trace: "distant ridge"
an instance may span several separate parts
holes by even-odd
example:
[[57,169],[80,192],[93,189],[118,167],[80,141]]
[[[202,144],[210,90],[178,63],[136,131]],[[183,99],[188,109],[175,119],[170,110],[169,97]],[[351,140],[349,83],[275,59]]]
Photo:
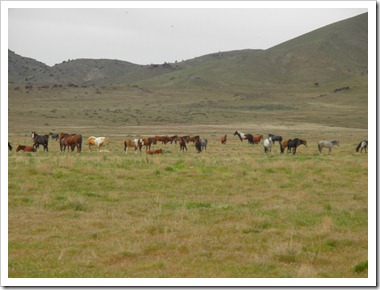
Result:
[[89,84],[143,84],[149,86],[168,86],[182,88],[188,86],[198,86],[210,88],[228,86],[244,86],[262,83],[285,84],[295,84],[305,82],[338,82],[367,75],[368,53],[368,12],[324,27],[290,40],[266,50],[254,50],[249,49],[214,53],[181,62],[149,65],[140,65],[118,60],[100,59],[80,59],[67,61],[50,67],[36,60],[18,55],[14,51],[8,50],[9,82],[16,84],[62,84],[73,83],[78,85]]

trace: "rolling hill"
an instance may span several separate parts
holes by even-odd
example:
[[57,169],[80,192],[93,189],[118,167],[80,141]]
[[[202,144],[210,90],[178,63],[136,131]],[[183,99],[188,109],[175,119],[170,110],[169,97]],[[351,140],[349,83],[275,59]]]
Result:
[[9,49],[9,82],[16,84],[61,84],[74,83],[78,85],[89,84],[136,84],[151,87],[166,87],[181,88],[192,87],[211,88],[247,87],[263,84],[336,83],[367,76],[368,50],[368,13],[326,26],[266,50],[256,50],[252,49],[215,53],[176,63],[170,63],[147,65],[139,65],[123,61],[104,59],[80,59],[67,61],[50,67],[38,61],[18,55]]

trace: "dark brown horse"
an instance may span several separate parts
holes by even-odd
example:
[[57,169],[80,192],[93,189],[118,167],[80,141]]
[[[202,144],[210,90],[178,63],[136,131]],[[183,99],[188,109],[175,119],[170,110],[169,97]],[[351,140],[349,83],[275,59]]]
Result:
[[16,147],[16,152],[20,151],[21,149],[24,152],[36,152],[36,148],[35,150],[34,146],[18,145],[17,149]]
[[186,138],[181,137],[177,137],[177,142],[179,142],[180,147],[180,151],[183,151],[184,152],[186,148],[186,152],[187,150],[187,145],[186,145],[187,143],[185,139]]

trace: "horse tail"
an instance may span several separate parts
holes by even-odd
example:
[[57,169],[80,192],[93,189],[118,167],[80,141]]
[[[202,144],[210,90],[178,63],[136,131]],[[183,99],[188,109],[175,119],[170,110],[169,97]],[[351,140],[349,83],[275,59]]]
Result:
[[321,154],[322,151],[322,147],[320,143],[318,143],[318,149]]

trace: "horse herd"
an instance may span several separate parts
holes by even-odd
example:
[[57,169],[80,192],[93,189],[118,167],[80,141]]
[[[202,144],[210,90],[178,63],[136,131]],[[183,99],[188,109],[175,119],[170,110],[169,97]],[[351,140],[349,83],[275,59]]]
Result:
[[[307,141],[299,138],[285,140],[280,136],[272,134],[268,134],[268,138],[264,140],[264,136],[259,134],[253,135],[244,133],[239,131],[235,131],[233,136],[238,136],[240,141],[247,140],[249,144],[257,144],[262,143],[264,148],[264,153],[271,152],[272,147],[276,141],[279,143],[281,153],[284,153],[285,149],[287,149],[287,153],[291,153],[295,156],[298,146],[303,145],[307,147]],[[339,141],[333,140],[331,141],[318,141],[318,148],[320,154],[323,148],[327,148],[330,155],[333,146],[339,146]],[[362,152],[364,149],[367,154],[368,140],[362,140],[356,148],[356,152]],[[221,143],[226,145],[227,135],[221,137]]]
[[[127,155],[129,148],[133,148],[135,152],[145,146],[146,154],[150,155],[163,153],[162,149],[151,150],[151,146],[160,142],[163,144],[174,143],[179,145],[180,152],[184,152],[188,150],[187,145],[191,142],[193,143],[197,152],[200,153],[204,150],[206,151],[208,143],[207,139],[202,139],[199,135],[193,136],[166,136],[144,137],[132,139],[125,139],[124,144],[124,150]],[[78,134],[70,134],[62,132],[61,134],[40,135],[33,131],[31,136],[33,140],[33,146],[21,145],[17,146],[16,151],[32,152],[36,152],[41,144],[44,151],[48,152],[48,146],[49,136],[57,141],[59,140],[60,150],[65,151],[71,149],[72,153],[76,147],[76,152],[80,153],[82,149],[82,135]],[[307,141],[299,138],[283,140],[282,136],[271,134],[265,139],[263,135],[257,134],[253,135],[244,133],[236,130],[233,135],[238,137],[240,141],[247,140],[249,144],[262,144],[264,148],[264,153],[271,152],[272,147],[277,141],[280,147],[280,152],[284,153],[286,148],[288,153],[296,154],[297,148],[301,145],[307,146]],[[93,146],[98,147],[99,151],[103,145],[107,145],[110,141],[108,137],[100,137],[90,136],[86,141],[91,152]],[[322,153],[323,148],[327,148],[329,155],[334,146],[339,146],[339,141],[333,140],[331,141],[318,141],[318,147],[319,153]],[[364,150],[367,154],[368,140],[362,140],[356,148],[356,152],[361,152]],[[227,142],[227,135],[223,135],[220,139],[221,144],[225,145]],[[8,147],[11,152],[12,146],[8,141]]]

